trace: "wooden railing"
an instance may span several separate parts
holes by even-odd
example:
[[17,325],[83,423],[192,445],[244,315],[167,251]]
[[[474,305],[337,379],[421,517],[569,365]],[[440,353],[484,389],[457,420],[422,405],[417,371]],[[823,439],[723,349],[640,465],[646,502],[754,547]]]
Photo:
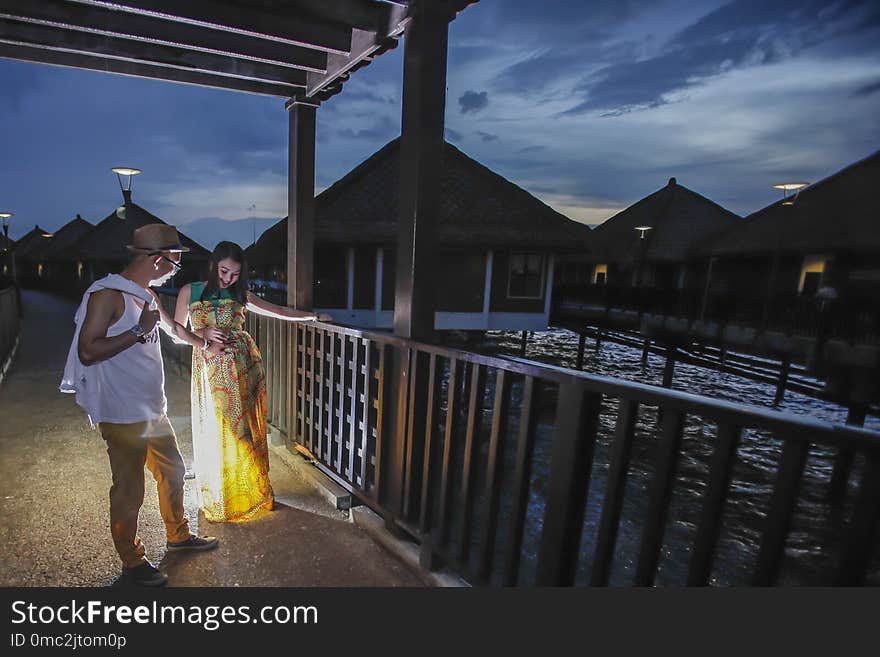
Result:
[[1,383],[15,355],[19,343],[20,327],[20,313],[19,298],[15,287],[10,286],[0,290],[0,381]]
[[[387,526],[418,540],[425,566],[443,562],[473,583],[506,585],[653,584],[671,553],[687,564],[671,584],[704,585],[725,580],[712,574],[724,566],[718,547],[730,507],[745,509],[733,522],[747,525],[733,532],[753,537],[754,553],[747,556],[743,582],[758,585],[785,583],[858,584],[877,576],[870,562],[877,551],[875,532],[880,504],[880,433],[666,389],[513,359],[496,358],[323,323],[288,323],[249,314],[248,327],[261,349],[268,378],[270,422],[314,457],[325,471],[385,518]],[[815,503],[816,490],[825,488],[836,450],[858,455],[844,511],[821,516],[829,522],[811,547],[835,562],[805,580],[786,571],[786,541],[805,494]],[[695,473],[685,487],[680,473],[686,468]]]

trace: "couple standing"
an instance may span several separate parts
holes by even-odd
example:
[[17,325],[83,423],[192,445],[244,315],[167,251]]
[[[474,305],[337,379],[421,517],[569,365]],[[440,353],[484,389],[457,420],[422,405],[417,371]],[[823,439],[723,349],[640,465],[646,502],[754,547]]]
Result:
[[60,389],[72,393],[105,439],[111,467],[110,512],[111,534],[127,579],[139,585],[162,586],[168,579],[147,558],[137,531],[138,514],[144,498],[144,465],[151,471],[157,483],[160,511],[165,524],[168,550],[206,551],[218,546],[218,538],[192,535],[183,509],[184,465],[173,429],[167,417],[167,402],[164,391],[164,372],[158,328],[162,328],[174,341],[193,345],[192,388],[192,418],[194,461],[199,501],[209,521],[243,521],[273,506],[274,496],[270,483],[266,429],[266,383],[260,353],[252,337],[243,329],[246,309],[292,321],[318,319],[318,315],[273,305],[248,292],[244,258],[241,248],[230,242],[220,242],[210,257],[208,280],[187,285],[180,290],[174,317],[167,315],[150,287],[162,285],[179,270],[182,253],[190,250],[181,245],[176,228],[163,224],[149,224],[134,231],[131,260],[122,272],[105,276],[87,289],[75,316],[76,328]]

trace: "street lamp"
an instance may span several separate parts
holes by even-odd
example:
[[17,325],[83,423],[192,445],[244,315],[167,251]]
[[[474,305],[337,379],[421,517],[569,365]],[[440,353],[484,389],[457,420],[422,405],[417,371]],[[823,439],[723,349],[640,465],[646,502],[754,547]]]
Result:
[[[140,169],[125,167],[115,167],[110,170],[116,173],[122,193],[124,201],[123,205],[117,208],[116,213],[118,218],[125,220],[126,216],[127,210],[131,203],[131,185],[133,176],[142,173]],[[127,184],[123,186],[123,175],[127,178]]]
[[650,230],[654,227],[650,226],[638,226],[634,228],[636,229],[635,230],[640,231],[640,239],[645,239],[645,235],[646,231]]
[[8,234],[10,220],[14,213],[10,212],[0,212],[0,220],[2,220],[4,239],[4,250],[7,254],[7,258],[10,265],[12,278],[15,280],[15,272],[14,253],[10,246]]
[[[773,185],[774,188],[783,190],[783,198],[782,205],[792,205],[795,203],[799,190],[809,185],[807,182],[786,182]],[[788,193],[794,191],[794,196],[789,197]]]

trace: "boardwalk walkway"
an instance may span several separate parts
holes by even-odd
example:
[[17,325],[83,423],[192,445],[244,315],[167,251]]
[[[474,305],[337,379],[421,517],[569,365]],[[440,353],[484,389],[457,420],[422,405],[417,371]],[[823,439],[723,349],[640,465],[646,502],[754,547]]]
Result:
[[[103,441],[98,433],[89,429],[87,420],[71,396],[57,391],[72,333],[75,304],[41,292],[30,291],[23,294],[24,310],[20,351],[0,392],[0,586],[104,586],[118,584],[119,563],[109,535],[108,500],[110,473]],[[168,574],[170,586],[314,586],[331,587],[420,586],[423,582],[395,557],[379,546],[362,530],[325,502],[297,473],[272,454],[269,470],[280,508],[248,524],[209,524],[197,510],[193,480],[186,481],[185,507],[194,532],[218,535],[222,542],[216,551],[195,555],[165,554],[163,527],[151,475],[146,473],[147,493],[140,517],[140,532],[150,558]],[[169,412],[186,462],[191,461],[189,383],[177,375],[177,367],[166,367]]]

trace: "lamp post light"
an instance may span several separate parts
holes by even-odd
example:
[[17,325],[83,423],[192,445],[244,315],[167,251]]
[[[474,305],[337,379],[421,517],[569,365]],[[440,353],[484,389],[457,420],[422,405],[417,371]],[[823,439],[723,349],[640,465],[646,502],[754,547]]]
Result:
[[[139,169],[128,167],[115,167],[110,170],[116,174],[125,203],[116,210],[117,217],[124,220],[126,219],[128,210],[131,204],[131,191],[132,177],[143,172]],[[122,178],[123,176],[127,178],[126,184],[124,186]]]
[[[782,205],[790,206],[794,204],[801,189],[809,185],[807,182],[786,182],[773,185],[774,189],[781,189],[783,192],[783,198]],[[789,197],[788,193],[794,191],[794,196]]]

